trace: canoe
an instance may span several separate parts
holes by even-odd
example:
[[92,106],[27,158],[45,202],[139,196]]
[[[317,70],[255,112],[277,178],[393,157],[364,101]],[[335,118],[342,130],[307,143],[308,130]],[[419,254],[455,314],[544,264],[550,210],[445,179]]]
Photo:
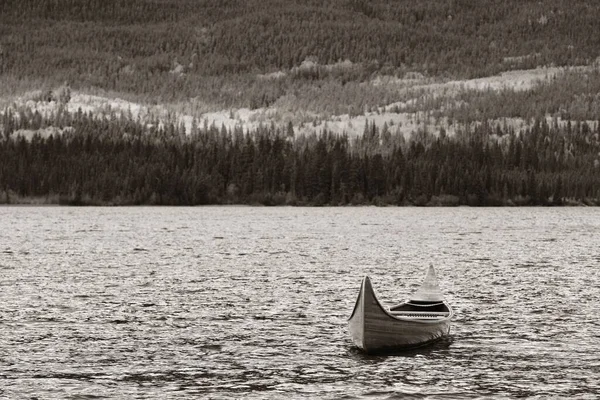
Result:
[[376,296],[368,275],[363,279],[360,291],[351,316],[348,321],[349,329],[354,344],[359,348],[368,353],[392,352],[415,348],[430,344],[448,335],[450,331],[450,323],[453,316],[453,310],[445,300],[439,286],[433,266],[430,266],[422,284],[409,300],[388,309],[384,308]]

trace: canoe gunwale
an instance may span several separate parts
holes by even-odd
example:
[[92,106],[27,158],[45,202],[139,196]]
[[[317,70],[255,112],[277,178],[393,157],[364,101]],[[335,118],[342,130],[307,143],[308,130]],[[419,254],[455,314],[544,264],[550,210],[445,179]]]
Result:
[[[385,314],[391,319],[396,321],[405,322],[411,322],[427,324],[437,324],[451,319],[453,315],[453,311],[449,304],[448,305],[445,301],[444,304],[449,310],[448,315],[442,318],[431,319],[431,320],[426,319],[422,319],[406,316],[407,317],[394,315],[383,306],[373,291],[373,296],[380,310]],[[425,311],[422,313],[426,313]]]

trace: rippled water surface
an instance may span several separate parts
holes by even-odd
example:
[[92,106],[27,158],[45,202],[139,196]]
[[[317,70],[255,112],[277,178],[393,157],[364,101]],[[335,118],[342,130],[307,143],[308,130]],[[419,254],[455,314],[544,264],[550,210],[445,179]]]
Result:
[[[510,398],[521,397],[596,398],[600,393],[600,210],[589,208],[518,208],[488,209],[458,208],[268,208],[236,207],[179,208],[103,208],[1,207],[0,212],[0,398],[78,399],[107,398],[406,398]],[[435,264],[443,290],[456,311],[450,338],[429,348],[393,356],[367,357],[352,347],[346,327],[363,275],[369,274],[381,300],[388,305],[404,299],[419,284],[429,263]]]

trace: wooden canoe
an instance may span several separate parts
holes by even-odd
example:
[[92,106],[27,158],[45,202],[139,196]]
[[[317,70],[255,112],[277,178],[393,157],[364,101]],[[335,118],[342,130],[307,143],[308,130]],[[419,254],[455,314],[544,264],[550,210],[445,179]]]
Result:
[[350,334],[355,345],[359,348],[368,353],[394,352],[423,346],[434,342],[448,335],[450,330],[450,322],[453,315],[453,309],[445,301],[439,287],[433,266],[430,266],[425,279],[419,289],[405,302],[387,309],[382,306],[375,294],[369,276],[364,277],[361,287],[353,312],[348,321]]

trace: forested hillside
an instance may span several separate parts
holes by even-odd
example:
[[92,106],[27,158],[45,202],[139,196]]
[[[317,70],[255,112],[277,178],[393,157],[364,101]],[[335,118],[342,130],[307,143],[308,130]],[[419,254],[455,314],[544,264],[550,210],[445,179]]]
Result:
[[319,80],[327,77],[344,82],[365,80],[375,74],[402,75],[415,70],[427,76],[448,76],[463,78],[491,75],[504,70],[550,65],[586,65],[600,55],[600,36],[592,33],[600,31],[600,3],[593,1],[454,0],[398,1],[376,0],[326,0],[304,1],[271,0],[5,0],[0,3],[0,71],[6,88],[27,80],[55,85],[69,82],[74,88],[97,87],[107,90],[143,95],[158,101],[180,100],[198,96],[225,106],[262,106],[270,104],[292,88],[291,83],[255,82],[255,74],[292,70],[306,60],[316,60],[321,65],[331,65],[347,59],[355,68],[316,68],[293,75],[294,80]]
[[600,204],[600,34],[600,2],[588,0],[419,0],[1,0],[0,5],[0,203],[31,202],[74,204],[199,204],[334,205],[356,204],[397,205],[548,205]]

